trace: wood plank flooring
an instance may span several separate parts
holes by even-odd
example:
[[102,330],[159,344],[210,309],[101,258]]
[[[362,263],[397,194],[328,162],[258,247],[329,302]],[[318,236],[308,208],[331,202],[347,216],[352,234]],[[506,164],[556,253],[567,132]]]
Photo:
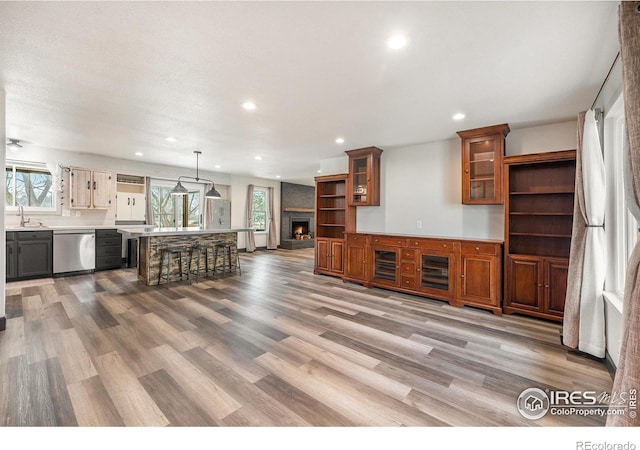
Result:
[[242,253],[242,275],[197,283],[179,282],[152,288],[138,282],[135,269],[117,270],[57,279],[52,283],[7,288],[7,330],[0,333],[0,426],[432,426],[600,426],[605,419],[549,415],[538,421],[525,420],[516,410],[516,399],[524,388],[611,390],[612,381],[603,363],[573,354],[560,345],[560,325],[520,316],[496,316],[480,309],[450,307],[447,303],[346,283],[331,277],[313,275],[313,249]]

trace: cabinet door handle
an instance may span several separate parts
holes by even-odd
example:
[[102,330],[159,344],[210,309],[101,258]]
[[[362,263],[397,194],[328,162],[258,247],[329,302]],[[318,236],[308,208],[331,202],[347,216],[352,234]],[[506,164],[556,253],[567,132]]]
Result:
[[541,285],[539,282],[538,287],[542,287],[542,283]]
[[463,274],[461,274],[461,278],[464,278],[466,276]]
[[465,173],[468,174],[469,172],[468,168],[467,170],[466,168]]
[[89,181],[87,181],[87,189],[91,189],[91,182]]
[[18,246],[18,251],[19,255],[21,252],[21,248],[22,247]]
[[132,205],[135,206],[135,198],[133,198],[132,201]]
[[93,184],[93,190],[96,190],[96,181],[94,181]]
[[479,251],[479,247],[475,247],[475,250],[478,251]]
[[547,285],[546,283],[545,288],[547,288],[548,290],[549,286],[548,283]]
[[130,205],[131,199],[132,198],[128,198],[128,205]]

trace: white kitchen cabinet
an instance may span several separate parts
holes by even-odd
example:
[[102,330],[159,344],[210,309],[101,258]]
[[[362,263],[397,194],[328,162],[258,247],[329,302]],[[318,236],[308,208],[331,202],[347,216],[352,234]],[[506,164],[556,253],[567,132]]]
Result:
[[109,209],[113,202],[113,193],[112,172],[108,171],[96,170],[80,168],[71,168],[70,172],[70,209]]
[[145,194],[141,193],[118,192],[116,206],[117,207],[116,214],[116,220],[121,221],[145,221]]
[[146,219],[146,179],[144,176],[121,174],[117,174],[116,213],[116,222],[144,222]]

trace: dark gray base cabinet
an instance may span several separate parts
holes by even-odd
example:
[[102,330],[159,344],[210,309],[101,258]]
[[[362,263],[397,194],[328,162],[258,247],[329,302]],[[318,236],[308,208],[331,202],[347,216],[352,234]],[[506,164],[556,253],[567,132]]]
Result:
[[7,232],[6,237],[6,279],[9,281],[38,278],[45,278],[53,276],[53,235],[52,231],[21,231],[17,232]]
[[117,269],[122,267],[122,235],[115,229],[96,229],[96,254],[95,271]]

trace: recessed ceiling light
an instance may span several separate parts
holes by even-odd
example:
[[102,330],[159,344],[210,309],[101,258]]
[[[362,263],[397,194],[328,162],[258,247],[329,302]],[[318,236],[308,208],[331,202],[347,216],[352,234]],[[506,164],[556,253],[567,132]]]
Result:
[[242,106],[245,110],[255,110],[257,107],[255,103],[251,101],[247,101],[243,103]]
[[221,165],[215,165],[216,170],[217,169],[220,169],[221,167]]
[[322,171],[321,170],[317,170],[317,173],[322,173]]
[[177,139],[175,137],[169,136],[170,137],[166,137],[165,140],[169,142],[177,142]]
[[276,175],[276,179],[280,179],[282,177],[280,175]]
[[338,144],[343,144],[345,142],[344,138],[340,137],[336,138],[335,142]]
[[258,155],[259,156],[255,156],[254,159],[260,161],[258,160],[262,160],[262,157]]
[[390,37],[387,41],[387,46],[392,49],[396,50],[397,49],[401,49],[406,46],[408,42],[407,38],[404,35],[398,34]]
[[454,120],[461,120],[465,118],[465,114],[463,113],[457,113],[452,116],[453,121]]
[[138,156],[144,156],[142,152],[135,152],[135,155]]

